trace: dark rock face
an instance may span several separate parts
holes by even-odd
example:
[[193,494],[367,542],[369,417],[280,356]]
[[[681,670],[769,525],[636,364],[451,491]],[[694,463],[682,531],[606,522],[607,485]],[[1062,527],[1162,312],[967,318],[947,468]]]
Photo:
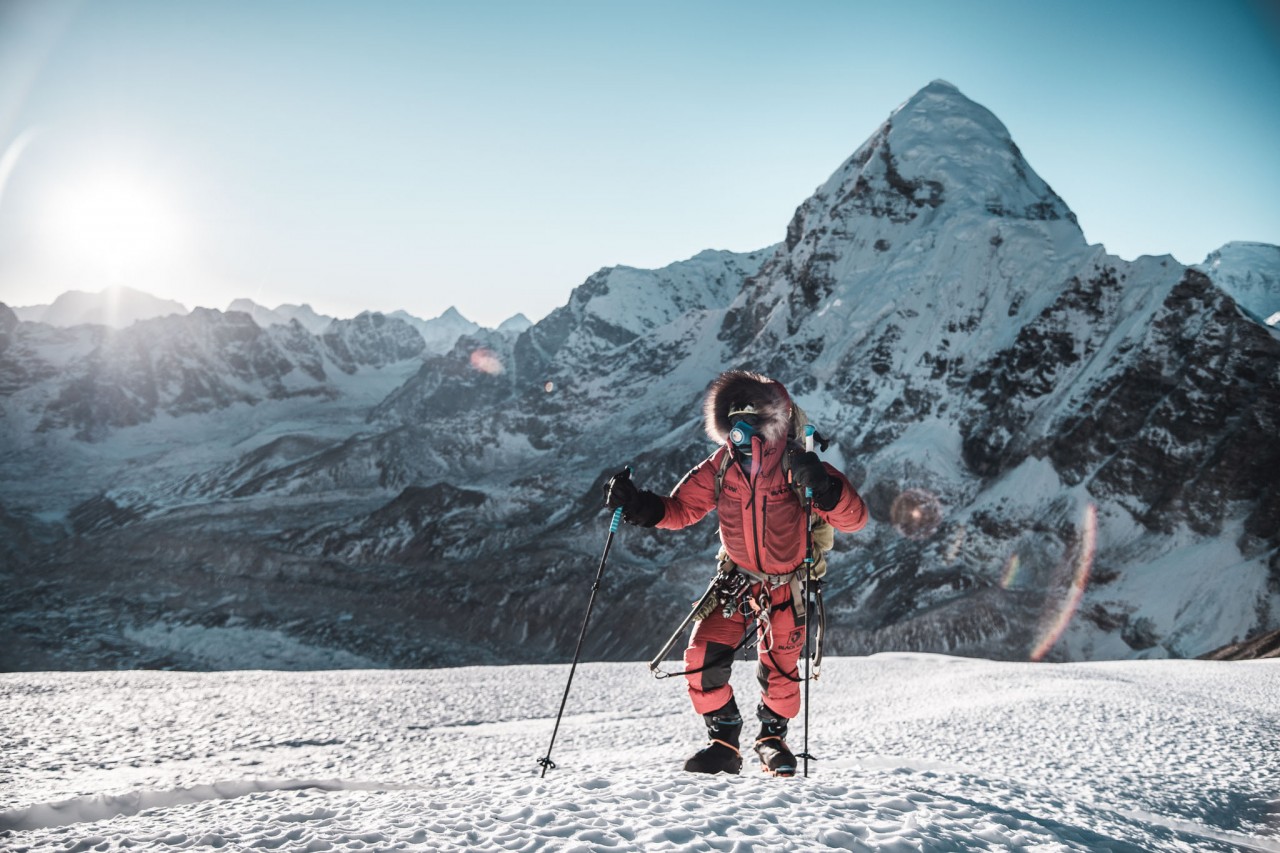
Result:
[[418,358],[423,355],[426,345],[421,335],[405,321],[397,318],[389,318],[378,312],[365,312],[350,320],[337,320],[331,323],[323,333],[321,339],[333,361],[346,373],[354,373],[357,367],[363,365],[379,367],[395,362]]
[[1268,511],[1280,502],[1280,482],[1270,473],[1280,469],[1280,376],[1262,366],[1280,362],[1280,341],[1258,325],[1241,321],[1234,302],[1196,271],[1191,270],[1169,294],[1142,341],[1123,368],[1111,373],[1094,406],[1068,417],[1049,446],[1049,456],[1070,483],[1092,472],[1091,493],[1120,500],[1148,527],[1167,531],[1181,521],[1203,535],[1219,535],[1232,506],[1253,505],[1244,523],[1248,536],[1275,541],[1278,519]]
[[887,141],[888,132],[893,125],[887,124],[884,130],[886,140],[877,147],[878,169],[867,169],[865,165],[851,189],[837,201],[830,213],[842,218],[849,213],[885,219],[898,224],[906,223],[916,218],[922,209],[935,208],[943,203],[945,192],[943,182],[936,180],[907,179],[898,171],[896,159]]
[[322,556],[366,561],[380,559],[400,563],[412,563],[425,559],[462,555],[450,552],[467,541],[468,533],[479,539],[484,533],[475,530],[473,511],[484,503],[486,496],[483,492],[460,489],[448,483],[437,483],[426,487],[407,487],[391,502],[376,510],[356,525],[346,525],[311,532],[295,544],[299,551],[311,550]]
[[511,342],[499,335],[462,336],[450,354],[428,359],[414,378],[404,384],[370,412],[370,420],[376,422],[418,423],[498,404],[514,393],[515,386],[506,366],[514,361]]
[[1200,656],[1203,660],[1233,661],[1254,660],[1272,658],[1280,658],[1280,628],[1245,641],[1226,645]]

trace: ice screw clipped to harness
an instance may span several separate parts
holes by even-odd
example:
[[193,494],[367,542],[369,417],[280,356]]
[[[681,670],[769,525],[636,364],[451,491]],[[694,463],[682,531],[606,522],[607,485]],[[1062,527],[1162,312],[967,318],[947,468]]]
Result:
[[[546,755],[539,760],[542,770],[540,776],[545,777],[547,770],[557,767],[551,758],[551,754],[568,698],[597,593],[600,588],[604,570],[614,537],[622,520],[623,508],[619,507],[613,513],[603,552],[592,587],[569,674]],[[629,479],[632,472],[631,466],[627,466],[622,474],[617,476]]]

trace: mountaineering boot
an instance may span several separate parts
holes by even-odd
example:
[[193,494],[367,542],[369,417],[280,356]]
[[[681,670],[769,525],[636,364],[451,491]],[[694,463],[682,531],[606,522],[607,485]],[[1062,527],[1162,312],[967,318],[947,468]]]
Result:
[[740,772],[742,762],[738,746],[742,725],[742,719],[735,700],[731,698],[728,703],[717,711],[704,715],[709,739],[709,744],[689,758],[684,765],[684,771],[711,774],[722,772],[736,775]]
[[796,759],[785,742],[789,720],[779,716],[762,703],[757,706],[757,715],[761,722],[761,730],[756,740],[754,749],[760,760],[763,771],[772,775],[788,777],[796,775]]

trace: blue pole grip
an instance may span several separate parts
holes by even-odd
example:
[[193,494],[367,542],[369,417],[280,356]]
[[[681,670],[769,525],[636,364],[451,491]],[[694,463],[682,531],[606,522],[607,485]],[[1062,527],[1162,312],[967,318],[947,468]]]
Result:
[[[622,520],[623,512],[623,507],[618,507],[614,512],[609,529],[611,534],[616,533]],[[626,478],[629,479],[633,470],[629,464],[625,469]]]
[[[812,501],[813,493],[811,487],[805,487],[807,522],[807,539],[805,564],[810,566],[814,564],[812,540],[812,530],[813,522]],[[814,445],[814,437],[816,430],[812,424],[805,424],[805,439],[804,444],[806,452],[812,452]]]
[[[816,432],[816,428],[811,424],[806,424],[805,429],[805,438],[804,445],[806,452],[811,452],[814,448],[814,436]],[[805,493],[806,498],[812,499],[812,489],[806,486]]]

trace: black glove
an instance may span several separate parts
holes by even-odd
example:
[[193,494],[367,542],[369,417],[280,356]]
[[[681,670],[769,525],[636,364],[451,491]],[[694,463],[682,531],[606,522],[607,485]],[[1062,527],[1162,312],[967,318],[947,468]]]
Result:
[[605,504],[611,511],[622,507],[624,520],[631,524],[644,527],[653,527],[665,516],[665,505],[659,496],[649,491],[637,489],[630,479],[630,469],[624,469],[608,481],[605,487]]
[[843,488],[840,479],[831,477],[817,454],[811,451],[794,452],[791,458],[791,471],[793,482],[797,485],[811,490],[814,504],[819,510],[828,511],[834,508],[842,495]]

